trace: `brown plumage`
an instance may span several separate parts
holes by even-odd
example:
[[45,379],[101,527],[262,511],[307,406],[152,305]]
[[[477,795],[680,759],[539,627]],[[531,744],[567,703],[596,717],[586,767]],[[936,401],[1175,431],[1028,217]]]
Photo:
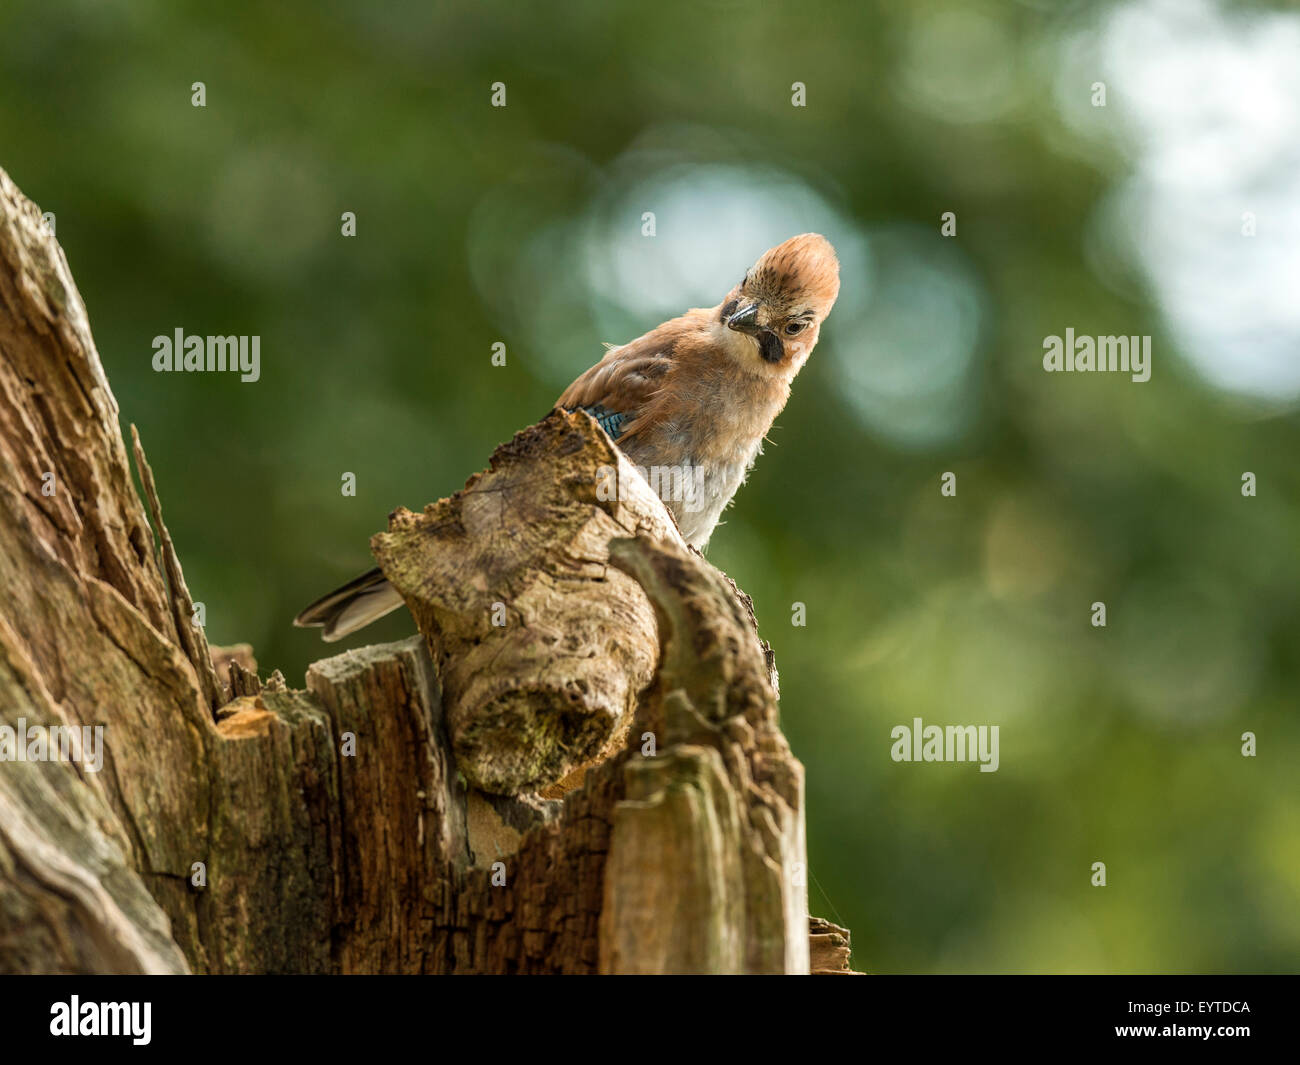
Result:
[[690,467],[701,471],[702,498],[692,512],[679,500],[665,500],[689,542],[702,548],[759,451],[762,439],[789,398],[791,383],[816,344],[821,326],[839,295],[838,262],[831,244],[818,234],[802,234],[766,252],[716,307],[691,310],[629,343],[612,349],[567,389],[556,404],[564,409],[617,412],[626,417],[615,440],[637,466]]

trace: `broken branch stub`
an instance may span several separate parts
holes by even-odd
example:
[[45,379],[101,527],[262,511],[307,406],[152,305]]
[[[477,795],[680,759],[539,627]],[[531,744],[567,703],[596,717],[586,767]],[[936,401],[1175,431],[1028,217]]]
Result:
[[608,544],[614,539],[641,536],[685,546],[663,503],[588,415],[555,412],[497,449],[487,470],[470,478],[464,489],[416,514],[401,507],[390,516],[389,530],[372,538],[372,549],[387,578],[402,595],[427,642],[444,684],[447,723],[459,767],[469,782],[488,793],[515,794],[542,789],[607,756],[623,743],[641,691],[652,679],[659,649],[654,612],[637,582],[608,563]]
[[637,579],[654,605],[663,649],[655,682],[643,695],[639,725],[656,738],[657,757],[627,756],[621,765],[625,796],[613,808],[600,921],[600,968],[607,973],[792,973],[809,971],[803,767],[793,756],[778,724],[779,713],[765,648],[757,638],[748,609],[729,580],[701,558],[669,543],[627,538],[610,545],[611,563]]

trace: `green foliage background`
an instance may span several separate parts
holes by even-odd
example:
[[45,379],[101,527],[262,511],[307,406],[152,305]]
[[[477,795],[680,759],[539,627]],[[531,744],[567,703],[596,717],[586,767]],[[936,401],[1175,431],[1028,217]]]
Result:
[[[846,309],[833,314],[765,453],[708,553],[750,593],[781,670],[783,727],[807,769],[813,910],[852,927],[857,964],[874,971],[1296,971],[1300,954],[1300,795],[1297,790],[1300,494],[1295,397],[1219,389],[1185,360],[1154,287],[1105,252],[1122,237],[1096,210],[1137,165],[1121,107],[1098,109],[1086,131],[1061,111],[1061,42],[1101,27],[1112,5],[1021,3],[956,5],[977,15],[979,34],[931,33],[955,9],[936,3],[350,3],[10,2],[0,9],[0,165],[56,222],[124,418],[139,425],[188,578],[215,643],[252,642],[264,672],[280,667],[293,684],[328,648],[288,623],[305,601],[370,564],[366,543],[398,503],[415,508],[457,489],[503,439],[544,414],[565,383],[601,355],[600,341],[626,341],[665,317],[649,291],[643,308],[593,299],[591,276],[571,269],[574,247],[624,227],[611,255],[657,270],[666,244],[640,235],[640,209],[655,210],[665,238],[686,224],[658,202],[616,210],[638,183],[690,163],[799,180],[870,250],[903,241],[906,263],[940,263],[912,285],[882,252],[870,277],[845,272]],[[174,330],[262,336],[261,382],[151,372],[151,338]],[[1153,335],[1153,380],[1042,373],[1042,339],[1069,326],[1081,333]],[[1001,725],[1001,769],[893,763],[889,730],[912,722]],[[903,360],[877,370],[875,322],[901,306],[900,329],[930,323]],[[936,336],[964,355],[949,388],[928,392]],[[736,277],[767,244],[730,236]],[[927,276],[945,277],[967,311],[927,297]],[[402,613],[352,643],[397,638],[412,628]],[[957,238],[938,236],[941,212],[958,213]],[[489,85],[507,83],[508,108],[489,107]],[[958,497],[939,497],[941,472],[957,473]],[[1093,601],[1108,604],[1107,628],[1088,624]],[[1243,470],[1259,476],[1258,498],[1241,497]],[[357,212],[358,236],[340,236],[341,212]],[[357,473],[357,498],[339,494],[341,472]],[[792,82],[808,84],[808,107],[791,107]],[[207,107],[191,107],[191,83],[206,82]],[[506,369],[489,365],[496,340],[510,350]],[[726,289],[691,293],[691,305],[713,304]],[[1258,758],[1239,751],[1246,730],[1258,734]],[[793,602],[807,604],[807,627],[790,625]],[[897,397],[876,389],[886,370],[897,376]],[[1109,886],[1089,884],[1099,859]]]

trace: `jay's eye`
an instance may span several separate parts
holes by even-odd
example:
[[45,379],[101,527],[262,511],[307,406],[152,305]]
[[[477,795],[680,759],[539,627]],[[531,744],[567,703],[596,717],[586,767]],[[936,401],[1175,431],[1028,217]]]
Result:
[[786,335],[792,336],[796,335],[802,331],[808,323],[805,321],[792,321],[786,325],[785,330]]

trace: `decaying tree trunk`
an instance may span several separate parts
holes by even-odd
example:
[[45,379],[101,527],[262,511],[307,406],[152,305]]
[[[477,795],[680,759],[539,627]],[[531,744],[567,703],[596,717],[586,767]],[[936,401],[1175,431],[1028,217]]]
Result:
[[[420,515],[398,510],[372,546],[387,576],[403,594],[423,636],[337,655],[311,666],[304,691],[290,690],[278,673],[263,683],[249,647],[210,651],[193,609],[142,446],[133,447],[148,515],[135,490],[112,396],[65,260],[38,213],[0,170],[0,928],[0,972],[809,972],[847,971],[847,932],[806,917],[803,773],[778,728],[775,671],[746,596],[682,542],[662,505],[589,417],[556,413],[497,450],[489,469]],[[33,738],[72,735],[88,741],[80,757],[45,758]],[[92,757],[94,728],[102,727],[101,766]]]

